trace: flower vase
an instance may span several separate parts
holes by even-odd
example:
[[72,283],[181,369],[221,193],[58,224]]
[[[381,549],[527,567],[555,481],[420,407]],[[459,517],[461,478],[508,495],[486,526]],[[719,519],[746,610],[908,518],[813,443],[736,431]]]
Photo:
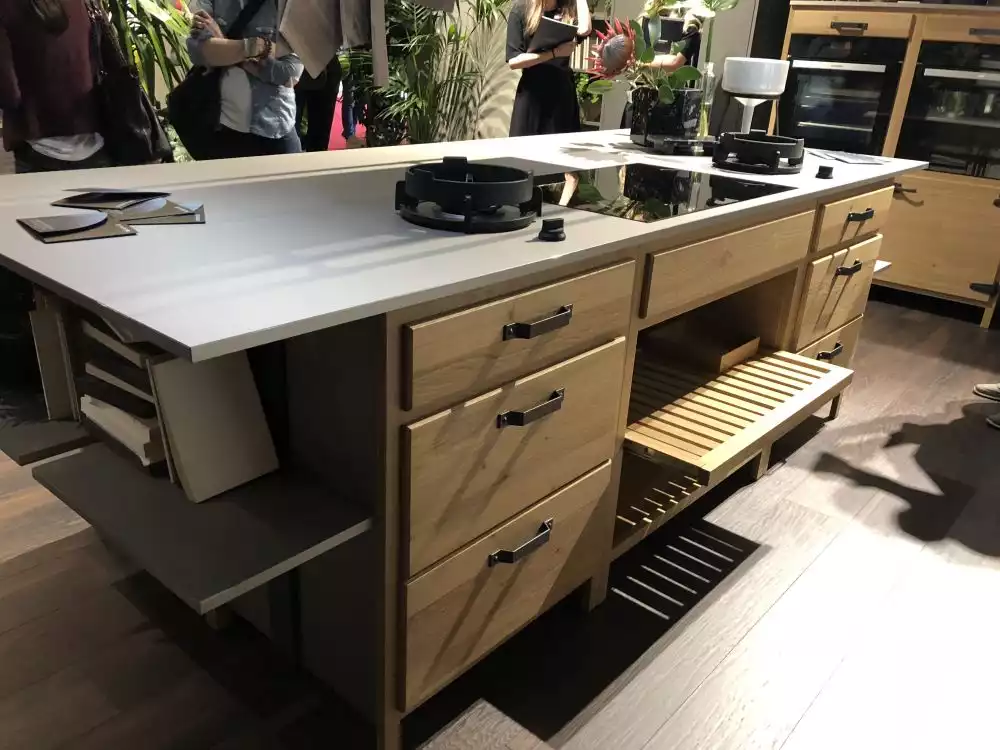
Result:
[[702,92],[701,88],[689,88],[676,90],[674,101],[667,103],[660,103],[656,90],[648,88],[637,88],[632,93],[632,119],[630,137],[633,143],[643,147],[670,152],[671,148],[670,144],[678,141],[692,139],[697,135]]
[[716,85],[716,80],[713,62],[707,62],[700,82],[702,95],[700,105],[698,131],[698,138],[707,138],[711,134],[709,133],[711,122],[711,112]]

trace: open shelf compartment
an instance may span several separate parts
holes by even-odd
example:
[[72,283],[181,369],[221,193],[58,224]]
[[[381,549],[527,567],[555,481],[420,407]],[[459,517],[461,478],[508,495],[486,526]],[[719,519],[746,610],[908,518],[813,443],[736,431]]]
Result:
[[640,351],[636,360],[625,440],[625,449],[644,458],[677,466],[690,480],[706,487],[712,486],[843,391],[852,380],[851,370],[782,351],[765,352],[718,375],[701,375],[672,367],[651,353]]

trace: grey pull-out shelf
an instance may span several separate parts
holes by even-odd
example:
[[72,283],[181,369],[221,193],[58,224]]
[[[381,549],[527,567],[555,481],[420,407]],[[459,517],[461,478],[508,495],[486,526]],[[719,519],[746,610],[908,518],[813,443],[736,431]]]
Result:
[[151,477],[101,443],[70,456],[33,468],[35,479],[94,526],[107,539],[197,612],[206,613],[284,574],[370,529],[373,523],[366,514],[308,478],[284,471],[271,474],[198,505],[188,500],[181,489],[164,479]]

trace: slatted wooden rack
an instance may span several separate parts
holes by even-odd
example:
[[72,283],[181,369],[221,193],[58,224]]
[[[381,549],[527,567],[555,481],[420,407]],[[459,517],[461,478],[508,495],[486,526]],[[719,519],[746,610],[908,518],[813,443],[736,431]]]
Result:
[[625,444],[628,450],[645,458],[678,466],[693,480],[707,487],[715,484],[844,390],[852,380],[852,370],[782,351],[765,353],[715,376],[686,372],[663,363],[662,356],[640,351],[636,359]]

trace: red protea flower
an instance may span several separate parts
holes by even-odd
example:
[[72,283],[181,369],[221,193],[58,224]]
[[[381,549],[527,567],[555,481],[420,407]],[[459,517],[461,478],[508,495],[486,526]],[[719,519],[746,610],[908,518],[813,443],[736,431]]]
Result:
[[635,63],[635,32],[628,20],[623,23],[620,19],[616,18],[609,24],[606,32],[597,31],[598,41],[590,58],[592,65],[588,72],[600,78],[610,79],[619,75],[631,64]]

